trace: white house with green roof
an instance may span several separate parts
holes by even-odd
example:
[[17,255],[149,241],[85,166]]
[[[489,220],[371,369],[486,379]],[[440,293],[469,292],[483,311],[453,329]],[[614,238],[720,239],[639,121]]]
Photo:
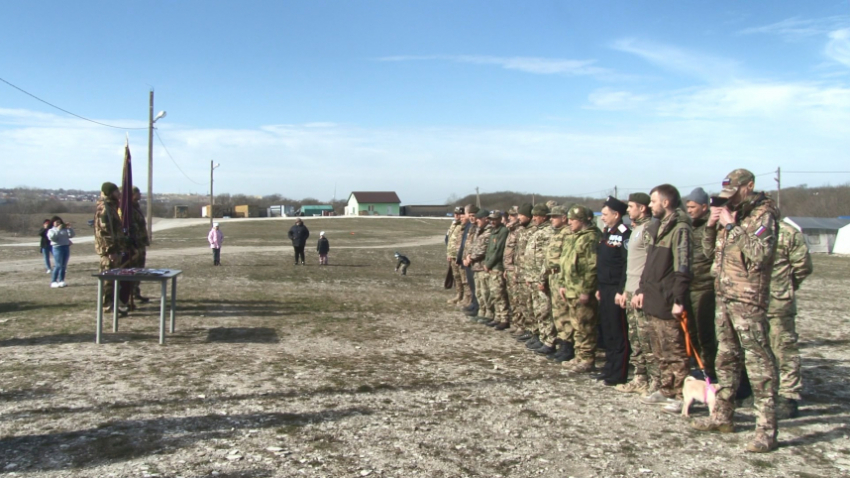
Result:
[[352,192],[349,197],[345,212],[345,216],[361,216],[365,215],[396,216],[400,215],[400,200],[396,193],[391,191],[380,191],[376,192]]

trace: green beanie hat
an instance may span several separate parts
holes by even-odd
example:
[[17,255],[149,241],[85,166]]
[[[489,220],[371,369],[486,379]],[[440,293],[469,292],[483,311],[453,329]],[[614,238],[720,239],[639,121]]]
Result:
[[115,191],[119,189],[117,185],[111,182],[104,182],[101,187],[101,191],[105,196],[109,196]]

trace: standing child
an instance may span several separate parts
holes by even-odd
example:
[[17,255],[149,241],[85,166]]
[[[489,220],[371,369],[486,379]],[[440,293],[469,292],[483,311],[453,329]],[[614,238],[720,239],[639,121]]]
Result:
[[220,266],[220,254],[221,246],[223,242],[223,234],[219,228],[219,223],[215,222],[217,223],[213,223],[213,227],[208,235],[208,240],[210,245],[213,252],[214,266]]
[[75,237],[75,233],[70,224],[65,224],[59,216],[52,217],[53,227],[47,233],[47,237],[50,241],[50,244],[54,258],[54,267],[52,277],[51,288],[61,288],[66,287],[65,276],[70,253],[71,238]]
[[411,263],[409,259],[405,256],[400,254],[401,253],[396,252],[395,257],[397,260],[397,265],[395,269],[397,273],[400,269],[402,275],[406,275],[406,271]]
[[319,255],[319,260],[320,265],[328,265],[329,242],[325,236],[325,232],[321,231],[317,246],[317,251]]
[[42,227],[39,232],[40,240],[40,250],[43,255],[47,273],[52,273],[51,259],[52,249],[50,241],[47,236],[48,231],[53,227],[50,219],[45,219]]

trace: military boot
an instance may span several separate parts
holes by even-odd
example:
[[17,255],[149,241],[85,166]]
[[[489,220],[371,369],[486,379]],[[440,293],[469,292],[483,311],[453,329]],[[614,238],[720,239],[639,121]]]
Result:
[[502,322],[495,326],[495,330],[501,331],[504,330],[508,329],[510,326],[509,322]]
[[531,333],[526,331],[527,332],[524,332],[520,335],[516,337],[516,340],[520,342],[524,342],[531,339],[533,336]]
[[690,424],[693,429],[701,431],[705,431],[725,433],[734,433],[734,423],[730,422],[719,422],[712,416],[700,418],[693,419]]
[[777,398],[775,410],[776,420],[784,419],[795,418],[799,417],[798,403],[796,400],[783,397],[781,396]]
[[635,375],[631,381],[625,384],[617,385],[615,388],[615,390],[625,393],[635,393],[643,395],[648,391],[649,385],[649,381],[646,375],[640,374],[642,375]]
[[575,360],[570,360],[572,361],[562,363],[562,367],[563,366],[573,373],[589,373],[595,371],[595,360]]
[[457,304],[459,301],[460,300],[456,297],[454,297],[447,300],[447,304]]
[[539,340],[537,336],[533,335],[526,343],[526,347],[530,349],[534,349],[538,348],[543,345]]
[[541,346],[535,349],[534,350],[535,353],[543,355],[548,355],[553,353],[557,350],[552,346],[546,345],[547,344],[542,344]]
[[761,429],[757,429],[754,439],[746,445],[746,451],[752,453],[766,453],[774,450],[778,447],[776,439]]

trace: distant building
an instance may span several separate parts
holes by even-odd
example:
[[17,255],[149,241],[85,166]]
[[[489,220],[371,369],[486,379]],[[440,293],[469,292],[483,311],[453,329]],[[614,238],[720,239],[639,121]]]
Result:
[[259,207],[256,205],[238,205],[234,207],[234,217],[248,218],[251,217],[259,217]]
[[408,205],[400,207],[400,215],[405,216],[428,217],[440,217],[451,216],[452,208],[448,205]]
[[333,215],[334,210],[332,205],[302,205],[299,212],[299,216],[329,216]]
[[296,213],[295,207],[291,205],[272,205],[268,207],[267,213],[267,217],[277,217],[294,216]]
[[804,237],[810,252],[815,253],[826,253],[831,254],[833,250],[839,230],[850,223],[849,219],[833,218],[807,217],[787,217],[782,220],[787,223],[802,233]]
[[188,218],[188,214],[189,206],[187,205],[175,205],[174,208],[174,218]]
[[223,207],[219,205],[215,205],[213,210],[214,214],[210,215],[210,206],[206,205],[202,207],[201,218],[217,217],[220,218],[224,216],[223,211],[224,213]]
[[392,216],[398,216],[400,213],[400,200],[395,192],[352,192],[349,197],[348,203],[345,210],[345,216],[375,215]]

